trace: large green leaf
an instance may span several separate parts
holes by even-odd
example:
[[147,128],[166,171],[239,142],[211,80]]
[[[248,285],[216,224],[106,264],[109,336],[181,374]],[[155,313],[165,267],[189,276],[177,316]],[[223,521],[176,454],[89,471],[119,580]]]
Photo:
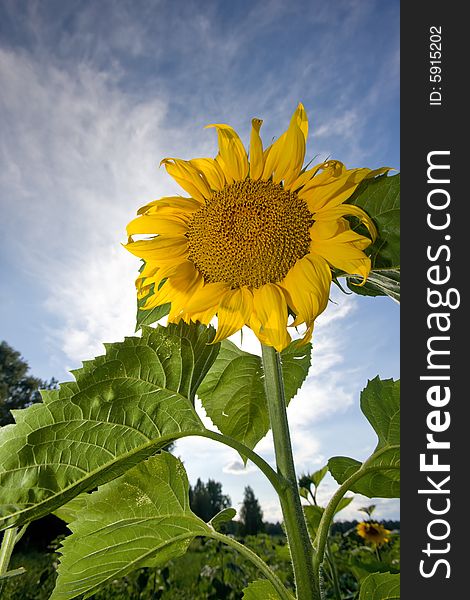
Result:
[[[281,598],[274,587],[270,581],[266,580],[258,580],[249,584],[243,591],[243,595],[242,600],[281,600]],[[292,600],[294,600],[294,596],[288,593],[289,597],[292,597]]]
[[400,574],[382,573],[374,573],[365,578],[361,586],[359,600],[400,600]]
[[400,475],[399,471],[400,461],[400,382],[391,380],[380,380],[377,376],[374,380],[370,381],[361,394],[361,409],[377,434],[378,442],[373,454],[363,463],[348,457],[333,457],[328,464],[331,473],[338,483],[342,484],[361,469],[362,476],[350,485],[349,490],[371,497],[400,497]]
[[[359,281],[355,278],[348,276],[348,287],[355,293],[372,296],[387,295],[398,301],[400,296],[400,174],[392,176],[383,176],[373,179],[367,179],[362,182],[348,202],[362,208],[374,221],[378,230],[378,238],[366,251],[372,261],[372,270],[367,283],[363,286],[358,286]],[[362,225],[356,224],[352,226],[361,232],[365,232]]]
[[142,337],[126,338],[124,342],[106,345],[106,354],[84,363],[82,368],[74,372],[76,382],[61,384],[60,389],[43,392],[43,403],[15,412],[16,424],[2,428],[0,435],[0,522],[2,527],[27,522],[52,511],[79,494],[115,478],[175,438],[204,431],[203,425],[194,409],[192,401],[197,385],[210,367],[218,351],[218,346],[207,344],[213,339],[214,330],[200,326],[175,325],[168,327],[144,328]]
[[[352,491],[371,498],[396,498],[400,496],[399,452],[391,449],[390,453],[386,453],[377,458],[372,462],[368,463],[368,470],[366,470],[361,478],[348,488]],[[346,457],[335,457],[329,460],[329,470],[338,483],[342,483],[362,467],[362,463],[353,459]]]
[[[263,382],[263,371],[260,357],[243,351],[230,341],[224,340],[221,344],[221,349],[215,361],[198,390],[198,394],[209,417],[222,433],[240,441],[251,449],[265,436],[270,427],[266,397]],[[293,398],[307,375],[310,365],[311,344],[302,346],[293,341],[281,354],[287,403]]]
[[376,450],[389,446],[400,444],[400,381],[395,381],[391,379],[386,380],[382,380],[377,377],[367,383],[366,388],[362,391],[360,405],[362,411],[375,431],[378,437],[378,442]]
[[191,540],[198,535],[210,534],[213,529],[191,512],[189,504],[189,483],[182,463],[170,454],[164,452],[143,462],[112,482],[106,484],[88,496],[86,508],[78,513],[75,520],[69,525],[73,534],[66,538],[63,545],[58,578],[51,600],[68,600],[85,593],[87,598],[96,591],[103,583],[125,575],[136,568],[160,566],[171,559],[183,555]]

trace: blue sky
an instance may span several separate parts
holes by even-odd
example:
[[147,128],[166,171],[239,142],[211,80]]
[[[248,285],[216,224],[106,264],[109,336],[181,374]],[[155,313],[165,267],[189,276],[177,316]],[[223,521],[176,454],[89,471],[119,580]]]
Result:
[[[202,129],[208,123],[226,122],[233,125],[247,144],[252,116],[264,119],[262,134],[266,143],[284,131],[298,102],[302,101],[311,120],[307,159],[333,157],[352,167],[399,166],[399,1],[343,0],[327,3],[317,0],[213,1],[153,0],[121,1],[1,0],[0,5],[1,164],[0,189],[2,232],[0,239],[0,336],[23,354],[37,377],[70,379],[67,370],[103,351],[102,342],[117,341],[134,332],[136,259],[122,249],[126,225],[138,207],[157,197],[181,192],[158,165],[162,157],[215,156],[215,131]],[[399,307],[390,300],[352,297],[334,291],[330,308],[318,319],[309,381],[289,408],[298,472],[318,469],[331,455],[345,454],[362,459],[376,442],[358,409],[359,393],[369,377],[398,377]],[[269,520],[281,517],[271,488],[250,466],[243,472],[236,454],[228,450],[217,451],[207,440],[179,441],[176,452],[184,459],[192,483],[198,476],[220,480],[237,508],[245,485],[252,485]],[[398,517],[397,501],[379,502],[377,517]],[[269,436],[258,447],[268,461],[273,459]],[[365,503],[360,497],[343,516],[360,519],[357,507]],[[332,492],[333,482],[325,482],[324,498]],[[248,334],[247,349],[256,347]]]

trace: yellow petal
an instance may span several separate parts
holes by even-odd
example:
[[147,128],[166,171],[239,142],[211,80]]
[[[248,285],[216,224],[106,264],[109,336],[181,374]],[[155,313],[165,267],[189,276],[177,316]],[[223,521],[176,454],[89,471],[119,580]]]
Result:
[[333,241],[337,243],[352,243],[358,248],[363,249],[370,245],[373,242],[367,237],[363,236],[352,230],[348,221],[342,217],[336,220],[323,220],[315,221],[314,225],[310,228],[310,237],[312,242],[325,241]]
[[219,152],[223,162],[224,172],[229,174],[233,180],[237,181],[245,179],[248,173],[248,160],[246,151],[238,135],[233,128],[225,124],[213,124],[206,126],[209,128],[213,127],[216,128],[218,135]]
[[291,338],[287,331],[287,303],[284,293],[281,288],[274,284],[266,284],[257,289],[253,290],[253,303],[255,318],[250,319],[250,325],[260,324],[253,331],[262,342],[274,347],[279,352],[289,345]]
[[155,235],[160,234],[167,234],[175,236],[180,234],[184,235],[188,231],[188,226],[186,222],[176,216],[166,216],[168,217],[142,215],[131,221],[127,226],[127,236],[149,234]]
[[233,183],[234,179],[231,174],[230,175],[229,169],[223,159],[219,152],[215,159],[216,163],[219,165],[223,172],[226,180],[229,185]]
[[272,143],[271,145],[264,149],[263,152],[263,164],[265,164],[268,156],[272,148]]
[[171,320],[178,318],[178,315],[184,310],[188,300],[203,284],[202,278],[195,268],[192,262],[187,260],[178,264],[174,271],[170,274],[165,282],[148,300],[145,305],[145,308],[150,308],[167,303],[171,303]]
[[318,172],[327,168],[330,163],[331,162],[327,161],[319,164],[303,172],[296,178],[292,181],[288,183],[285,183],[284,187],[292,192],[296,191],[309,182]]
[[310,229],[310,234],[311,240],[326,240],[332,238],[347,229],[347,222],[343,219],[339,219],[334,221],[325,220],[315,221],[313,226]]
[[358,206],[349,204],[344,204],[331,208],[328,206],[315,213],[315,221],[328,221],[337,220],[341,217],[348,216],[356,216],[365,224],[371,235],[373,242],[377,237],[378,233],[374,223],[370,217]]
[[325,207],[332,207],[337,206],[349,198],[364,178],[370,173],[370,169],[361,169],[345,170],[339,174],[336,172],[332,172],[328,169],[321,174],[316,176],[305,185],[299,192],[299,197],[306,201],[311,212],[314,213]]
[[162,259],[168,258],[168,256],[175,257],[179,257],[187,255],[188,249],[188,243],[186,238],[182,236],[175,237],[167,236],[159,236],[148,240],[130,241],[123,246],[133,254],[147,261],[157,262]]
[[135,283],[137,291],[137,295],[139,299],[145,296],[149,293],[152,283],[155,283],[155,277],[157,277],[158,272],[160,268],[158,264],[149,262],[145,262],[141,271],[136,279]]
[[219,304],[217,312],[218,322],[217,333],[212,343],[215,343],[228,337],[240,329],[249,321],[253,307],[253,300],[252,293],[245,287],[226,292]]
[[289,304],[296,315],[295,325],[302,323],[310,324],[315,320],[317,316],[323,312],[327,306],[332,278],[331,270],[325,259],[319,256],[311,254],[307,254],[292,267],[280,285],[287,290],[289,299]]
[[182,268],[184,269],[185,258],[184,257],[177,260],[172,259],[166,263],[160,263],[158,268],[152,276],[147,276],[144,283],[145,283],[146,293],[141,293],[139,297],[145,296],[150,291],[150,287],[153,283],[157,290],[161,287],[162,281],[170,277],[176,276],[180,273]]
[[307,323],[307,328],[302,338],[299,339],[298,343],[301,347],[302,346],[308,343],[311,339],[313,334],[314,326],[314,321],[310,321],[312,322]]
[[262,177],[263,180],[269,180],[273,174],[277,169],[284,145],[287,134],[287,132],[285,132],[268,148],[268,152],[266,156]]
[[367,179],[382,175],[391,171],[396,170],[390,167],[382,167],[371,171],[370,172],[366,177]]
[[302,103],[299,103],[297,108],[291,120],[295,119],[298,126],[301,130],[304,136],[306,142],[308,135],[308,120],[306,112],[304,107]]
[[363,279],[364,284],[370,271],[371,265],[371,261],[362,251],[365,246],[365,242],[370,243],[370,240],[359,235],[349,229],[345,229],[338,234],[328,238],[323,237],[322,226],[326,225],[331,226],[331,223],[315,223],[311,230],[310,234],[312,239],[310,247],[311,253],[321,256],[333,266],[347,273],[360,275]]
[[307,190],[311,187],[313,187],[327,183],[344,176],[347,172],[345,165],[341,162],[336,160],[329,160],[319,165],[320,169],[313,168],[315,179],[312,178],[310,183],[305,185],[305,189]]
[[297,178],[301,170],[305,155],[306,140],[306,136],[308,132],[308,123],[305,111],[300,103],[291,119],[289,127],[272,146],[266,158],[262,176],[262,180],[266,180],[273,176],[274,183],[279,183],[286,178],[290,182]]
[[261,119],[254,118],[252,121],[252,125],[250,141],[250,178],[253,180],[258,180],[262,174],[264,165],[263,154],[263,147],[261,138],[259,132],[261,126],[263,122]]
[[230,285],[225,283],[207,283],[202,287],[201,287],[193,297],[189,299],[186,309],[188,313],[197,313],[205,311],[212,307],[218,308],[217,306],[225,294],[230,291]]
[[193,322],[198,322],[207,325],[211,322],[215,315],[217,310],[217,305],[204,311],[196,312],[182,312],[181,317],[186,323]]
[[273,175],[273,183],[279,183],[283,180],[289,183],[297,178],[301,170],[304,161],[306,145],[304,136],[300,128],[296,124],[289,128],[283,147],[281,151],[278,163]]
[[149,277],[153,277],[159,269],[161,267],[157,264],[159,263],[149,262],[145,262],[142,269],[139,274],[138,279],[144,279]]
[[207,158],[200,158],[196,159],[192,159],[189,161],[205,178],[213,190],[221,190],[226,184],[226,179],[223,171],[219,164],[215,159]]
[[212,193],[208,184],[195,167],[190,162],[175,158],[164,158],[160,164],[164,164],[167,171],[180,186],[194,198],[202,202],[206,199],[211,198]]
[[192,198],[186,198],[178,196],[172,197],[165,197],[152,201],[140,208],[137,212],[137,215],[156,212],[161,209],[166,208],[172,208],[179,212],[192,213],[198,210],[201,206],[200,202]]

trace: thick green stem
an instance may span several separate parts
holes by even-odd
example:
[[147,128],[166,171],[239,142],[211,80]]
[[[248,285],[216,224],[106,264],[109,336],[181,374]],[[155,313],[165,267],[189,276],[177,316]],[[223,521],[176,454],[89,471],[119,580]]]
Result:
[[286,410],[286,405],[280,356],[273,348],[262,344],[262,351],[264,378],[270,421],[273,437],[277,468],[279,475],[285,480],[285,488],[279,492],[279,496],[292,560],[298,600],[320,600],[320,592],[315,580],[312,564],[312,547],[307,529],[299,495]]
[[235,539],[219,533],[215,532],[208,536],[234,548],[241,554],[256,566],[271,583],[282,600],[292,600],[292,597],[286,589],[281,581],[277,576],[261,558],[246,546],[236,541]]
[[[5,574],[8,570],[10,560],[15,544],[17,540],[17,528],[13,527],[4,531],[3,537],[0,549],[0,576]],[[0,595],[3,587],[3,581],[0,580]]]

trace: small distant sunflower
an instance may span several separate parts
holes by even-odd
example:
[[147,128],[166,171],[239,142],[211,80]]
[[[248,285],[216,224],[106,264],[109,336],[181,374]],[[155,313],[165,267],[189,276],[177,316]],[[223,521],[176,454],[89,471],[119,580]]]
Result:
[[[289,128],[271,145],[264,150],[259,133],[262,120],[252,119],[249,157],[236,131],[226,124],[208,125],[217,129],[219,150],[217,157],[187,160],[168,158],[161,160],[168,172],[191,197],[165,197],[151,202],[138,211],[138,217],[129,223],[127,249],[146,262],[136,282],[139,298],[147,298],[143,308],[149,309],[171,302],[168,322],[197,321],[207,324],[217,315],[218,325],[215,341],[220,341],[248,325],[262,342],[280,351],[288,345],[291,339],[287,329],[289,309],[296,316],[290,325],[306,324],[305,342],[311,338],[314,321],[327,305],[332,277],[331,266],[366,279],[370,270],[370,260],[362,251],[375,239],[376,229],[370,218],[358,206],[342,204],[349,198],[361,181],[389,170],[348,169],[341,163],[332,159],[302,171],[309,123],[304,108],[300,103],[291,119]],[[353,231],[344,216],[355,215],[367,226],[371,239]],[[152,235],[145,239],[133,239],[142,235]]]
[[389,541],[389,536],[391,532],[378,523],[370,522],[361,522],[356,526],[356,530],[359,536],[361,536],[366,542],[371,544],[375,546],[381,546]]

